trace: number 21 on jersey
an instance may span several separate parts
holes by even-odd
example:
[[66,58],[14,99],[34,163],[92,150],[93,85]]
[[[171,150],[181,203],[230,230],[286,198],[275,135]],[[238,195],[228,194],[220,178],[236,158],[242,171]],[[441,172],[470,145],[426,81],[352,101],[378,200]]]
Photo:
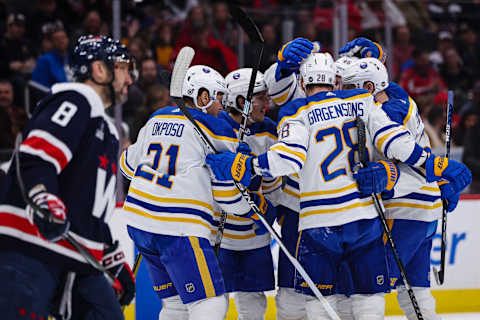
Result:
[[[135,176],[141,177],[148,180],[153,182],[156,175],[157,177],[155,184],[170,189],[174,183],[170,180],[170,176],[174,176],[176,173],[176,164],[179,151],[179,146],[171,144],[168,148],[165,153],[168,158],[168,173],[166,174],[159,173],[155,175],[142,169],[143,164],[138,166],[136,171]],[[148,148],[147,155],[154,154],[154,157],[152,167],[153,170],[157,170],[159,166],[161,157],[162,155],[163,147],[161,143],[151,143]]]

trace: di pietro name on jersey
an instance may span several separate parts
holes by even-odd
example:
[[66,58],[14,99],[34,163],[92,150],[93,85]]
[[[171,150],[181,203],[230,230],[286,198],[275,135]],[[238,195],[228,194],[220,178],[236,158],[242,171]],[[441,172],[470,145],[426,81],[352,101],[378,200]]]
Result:
[[173,122],[155,122],[153,126],[152,132],[152,136],[162,136],[160,135],[169,136],[179,137],[183,136],[184,124]]
[[364,112],[364,102],[345,102],[333,105],[318,107],[311,110],[307,115],[309,120],[309,124],[312,125],[317,122],[330,120],[342,117],[347,117],[349,118],[359,116],[363,116]]

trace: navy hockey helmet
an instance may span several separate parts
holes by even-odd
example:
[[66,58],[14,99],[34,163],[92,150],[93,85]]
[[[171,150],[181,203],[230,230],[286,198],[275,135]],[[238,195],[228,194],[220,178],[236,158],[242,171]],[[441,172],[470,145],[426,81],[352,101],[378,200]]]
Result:
[[121,44],[118,40],[113,40],[111,37],[87,35],[79,38],[75,47],[70,61],[70,65],[74,78],[78,81],[83,81],[91,77],[91,63],[95,61],[103,61],[112,72],[115,62],[124,62],[129,63],[135,70],[134,62],[125,45]]

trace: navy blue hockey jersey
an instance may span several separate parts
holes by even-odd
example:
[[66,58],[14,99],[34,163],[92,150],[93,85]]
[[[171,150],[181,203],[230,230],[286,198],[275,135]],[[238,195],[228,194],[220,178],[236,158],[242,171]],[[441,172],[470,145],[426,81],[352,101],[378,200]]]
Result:
[[[39,103],[24,132],[24,139],[20,147],[21,174],[27,191],[39,184],[45,185],[48,192],[58,195],[67,206],[67,218],[70,222],[71,235],[100,261],[103,255],[104,242],[110,240],[110,232],[106,222],[113,212],[115,205],[115,193],[118,151],[119,145],[117,130],[111,120],[106,116],[103,104],[97,93],[89,86],[77,83],[61,83],[53,86],[50,94]],[[12,165],[1,188],[0,201],[0,250],[19,250],[44,262],[65,265],[69,268],[80,271],[94,271],[87,264],[83,257],[64,239],[55,243],[45,240],[39,233],[37,228],[26,214],[26,205],[22,198],[16,179],[15,166]]]

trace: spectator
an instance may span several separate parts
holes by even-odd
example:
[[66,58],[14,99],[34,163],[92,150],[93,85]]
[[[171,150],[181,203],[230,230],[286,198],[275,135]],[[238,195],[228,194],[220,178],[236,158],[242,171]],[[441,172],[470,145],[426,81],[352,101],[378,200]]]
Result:
[[[262,29],[262,33],[265,41],[264,46],[264,50],[262,58],[260,64],[259,69],[262,73],[275,62],[277,58],[277,54],[281,44],[277,39],[275,28],[272,24],[265,24]],[[253,66],[257,62],[258,56],[258,48],[251,45],[247,45],[245,48],[245,65],[249,66]],[[309,25],[315,30],[315,26],[312,24]]]
[[35,0],[35,8],[31,15],[30,20],[31,20],[28,25],[29,29],[28,31],[30,38],[34,41],[39,41],[34,45],[39,46],[40,44],[40,40],[42,37],[42,33],[49,33],[53,30],[63,28],[67,28],[64,22],[69,21],[65,18],[65,14],[61,10],[57,8],[57,4],[56,0]]
[[445,126],[445,120],[442,112],[438,112],[443,109],[437,108],[432,108],[428,113],[428,117],[425,119],[424,117],[424,123],[425,131],[429,138],[431,149],[439,149],[444,145],[443,130]]
[[443,79],[445,79],[446,84],[449,90],[461,91],[463,92],[455,92],[458,94],[466,95],[466,93],[471,86],[472,76],[469,69],[465,68],[463,62],[455,48],[450,48],[445,51],[444,57],[445,63],[441,66],[440,73]]
[[196,0],[175,1],[173,0],[164,0],[164,4],[174,16],[176,21],[182,21],[186,19],[188,14],[192,9],[193,8],[199,5],[198,1]]
[[29,75],[32,71],[35,65],[34,53],[31,50],[31,44],[25,39],[25,16],[20,13],[12,13],[7,17],[6,32],[0,43],[0,77],[5,78],[9,78],[13,76],[24,75]]
[[396,3],[398,7],[404,15],[408,25],[410,29],[413,33],[414,36],[416,32],[425,33],[425,29],[430,30],[436,29],[432,21],[425,5],[425,1],[398,0],[397,0]]
[[105,31],[108,31],[108,27],[104,22],[103,24],[99,12],[96,10],[90,10],[86,15],[83,21],[83,25],[81,29],[77,30],[72,38],[77,39],[83,35],[105,35]]
[[478,40],[477,33],[466,24],[461,24],[459,28],[459,33],[460,41],[458,47],[462,60],[466,62],[475,75],[480,75],[480,46],[477,40]]
[[68,54],[69,44],[69,39],[64,29],[57,29],[52,33],[51,38],[54,49],[38,58],[36,66],[32,73],[32,80],[39,83],[44,86],[49,88],[54,84],[60,82],[67,82],[71,80],[68,70],[68,63],[69,58]]
[[471,99],[470,99],[463,105],[461,107],[458,111],[458,113],[462,116],[467,113],[471,111],[473,111],[480,114],[480,79],[477,79],[474,83],[473,88],[471,92]]
[[173,49],[172,44],[172,26],[169,24],[164,24],[157,30],[156,36],[153,40],[152,51],[157,63],[165,69],[167,69],[169,65],[170,58]]
[[150,86],[146,92],[145,99],[145,103],[142,108],[137,111],[135,120],[133,125],[132,136],[132,141],[135,140],[140,130],[152,114],[157,110],[166,106],[170,104],[169,90],[165,87],[157,83]]
[[221,1],[217,2],[213,5],[213,18],[212,35],[218,40],[224,43],[232,49],[236,49],[237,34],[234,28],[229,14],[227,2]]
[[[223,43],[215,39],[210,33],[210,29],[205,25],[203,28],[197,29],[195,33],[189,34],[188,39],[185,36],[177,41],[171,57],[171,64],[173,67],[173,62],[181,48],[186,45],[191,46],[195,51],[195,55],[191,65],[207,65],[215,69],[224,76],[230,72],[238,68],[237,55]],[[191,23],[187,29],[193,30]]]
[[480,140],[480,121],[477,121],[477,123],[466,131],[464,142],[464,149],[462,161],[472,171],[472,175],[473,181],[469,188],[469,192],[474,193],[480,193],[480,149],[478,145]]
[[433,95],[440,90],[445,88],[445,84],[440,76],[429,64],[429,54],[425,49],[417,48],[412,52],[413,66],[405,70],[401,75],[400,84],[415,100],[422,97],[432,101],[424,101],[427,102],[433,102]]
[[[2,117],[2,130],[0,140],[2,140],[0,144],[0,149],[5,148],[11,148],[13,145],[14,138],[17,134],[19,132],[23,131],[27,120],[24,110],[13,105],[14,97],[12,85],[10,81],[0,79],[0,110],[2,110],[1,119]],[[10,143],[7,141],[10,140]]]
[[451,24],[454,24],[459,21],[460,16],[462,12],[462,8],[459,4],[454,1],[440,0],[434,1],[430,0],[428,6],[428,11],[430,16],[434,22],[441,26],[447,26]]
[[361,11],[362,18],[361,23],[361,28],[364,30],[377,30],[383,27],[386,19],[389,19],[393,27],[405,26],[406,22],[405,18],[402,13],[395,4],[392,0],[381,1],[373,0],[365,0],[360,2],[359,7]]
[[398,78],[400,74],[403,69],[402,68],[405,63],[411,59],[412,53],[415,47],[411,44],[410,39],[410,32],[408,26],[401,26],[396,29],[396,38],[395,44],[393,50],[393,56],[394,60],[393,65],[394,70],[393,71],[394,78]]
[[480,113],[475,110],[471,110],[467,112],[462,116],[460,124],[457,129],[453,132],[453,140],[455,144],[456,145],[460,146],[464,144],[465,135],[468,130],[476,125],[479,121]]
[[135,61],[139,62],[143,61],[147,57],[151,56],[144,41],[139,38],[134,38],[130,40],[128,45],[128,49],[131,55],[134,57]]
[[433,68],[438,71],[440,67],[444,62],[445,52],[449,49],[454,47],[452,34],[448,31],[439,31],[436,44],[436,50],[430,53],[429,58]]

